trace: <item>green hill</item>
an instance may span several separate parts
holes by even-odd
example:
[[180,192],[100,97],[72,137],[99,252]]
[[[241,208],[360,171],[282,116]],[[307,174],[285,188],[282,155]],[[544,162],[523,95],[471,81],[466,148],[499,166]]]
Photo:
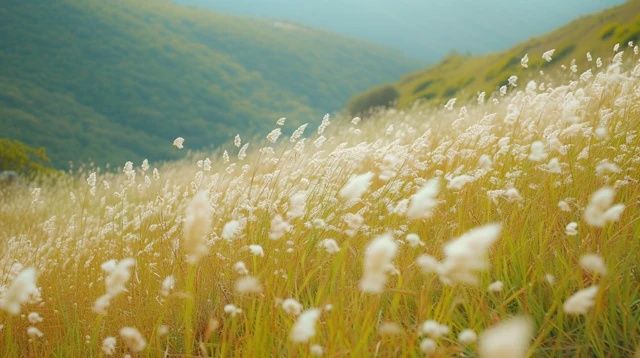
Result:
[[34,146],[45,147],[53,163],[61,168],[69,161],[120,164],[126,160],[169,159],[177,157],[170,144],[176,136],[185,137],[188,148],[204,148],[222,143],[237,132],[243,133],[264,131],[272,126],[275,118],[287,116],[292,124],[316,119],[326,112],[341,108],[349,97],[373,85],[389,81],[417,67],[417,63],[380,48],[334,35],[290,24],[240,18],[182,6],[161,0],[121,0],[115,1],[81,0],[5,0],[0,3],[0,129],[3,136],[17,139]]
[[[585,70],[587,63],[586,53],[590,51],[594,63],[599,56],[606,60],[613,55],[613,45],[618,42],[623,50],[630,40],[636,42],[640,39],[640,1],[634,0],[596,14],[580,18],[553,32],[540,37],[531,39],[504,52],[480,56],[451,55],[435,66],[407,75],[395,84],[377,87],[352,98],[348,107],[353,112],[361,111],[365,104],[386,104],[380,102],[380,92],[395,89],[396,96],[395,100],[397,107],[408,107],[418,101],[442,103],[453,97],[463,100],[475,97],[478,92],[485,91],[489,95],[505,84],[511,75],[519,76],[518,83],[524,84],[529,76],[537,75],[539,70],[550,72],[559,70],[562,65],[569,67],[574,58],[579,69]],[[548,63],[540,56],[549,49],[555,49],[552,62]],[[527,53],[529,58],[528,68],[521,67],[521,60]]]

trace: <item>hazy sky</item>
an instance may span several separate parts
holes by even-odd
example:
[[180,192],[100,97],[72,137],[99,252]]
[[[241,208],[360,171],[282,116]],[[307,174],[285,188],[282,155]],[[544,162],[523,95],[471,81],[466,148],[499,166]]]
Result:
[[406,55],[428,61],[434,61],[453,50],[476,53],[501,50],[528,38],[550,31],[582,15],[622,3],[622,0],[413,0],[176,0],[185,3],[204,5],[222,12],[291,21],[373,42],[402,51]]

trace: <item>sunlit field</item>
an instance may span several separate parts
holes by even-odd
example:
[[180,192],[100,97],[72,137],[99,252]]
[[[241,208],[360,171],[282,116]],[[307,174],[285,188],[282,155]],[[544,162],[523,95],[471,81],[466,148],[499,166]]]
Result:
[[[453,99],[441,108],[419,107],[404,111],[388,110],[363,119],[329,118],[287,134],[281,129],[285,119],[274,119],[274,130],[259,141],[246,142],[241,133],[227,149],[155,168],[153,163],[127,163],[116,173],[87,169],[73,175],[3,187],[0,208],[1,269],[0,351],[2,356],[59,357],[293,356],[362,357],[416,356],[549,357],[633,356],[640,341],[640,136],[640,66],[637,46],[622,44],[607,58],[592,58],[588,69],[569,65],[560,73],[546,74],[530,68],[536,80],[526,83],[513,77],[496,93],[481,93],[473,103]],[[174,150],[189,150],[189,138],[176,138]],[[552,62],[552,50],[543,57]]]

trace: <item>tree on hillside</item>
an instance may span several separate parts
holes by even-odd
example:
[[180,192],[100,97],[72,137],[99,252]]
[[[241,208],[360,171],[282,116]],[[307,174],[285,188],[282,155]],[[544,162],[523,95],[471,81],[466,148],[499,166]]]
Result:
[[352,116],[359,116],[364,115],[378,108],[387,108],[393,105],[400,95],[393,85],[384,85],[382,86],[376,87],[360,95],[353,98],[347,105],[347,109]]
[[0,171],[14,171],[21,175],[32,176],[50,173],[53,172],[49,165],[49,160],[44,148],[35,148],[27,145],[21,141],[5,138],[0,138]]

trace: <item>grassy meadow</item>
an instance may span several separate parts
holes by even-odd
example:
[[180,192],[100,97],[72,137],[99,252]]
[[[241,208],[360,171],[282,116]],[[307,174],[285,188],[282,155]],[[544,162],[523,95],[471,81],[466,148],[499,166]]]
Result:
[[[483,55],[474,55],[453,53],[436,65],[415,72],[405,76],[392,86],[397,90],[397,106],[403,108],[411,107],[416,101],[443,103],[453,97],[467,100],[482,91],[492,92],[507,84],[508,76],[517,75],[522,81],[536,78],[539,71],[551,73],[575,64],[583,68],[590,65],[585,53],[590,53],[594,62],[599,56],[603,61],[611,56],[611,49],[614,43],[626,44],[630,41],[640,41],[640,0],[630,0],[618,6],[593,14],[579,18],[552,32],[532,38],[504,51]],[[543,52],[555,48],[554,61],[546,62],[540,56]],[[521,59],[528,54],[528,67],[521,66]],[[361,99],[367,98],[365,93]]]
[[[171,357],[204,356],[264,357],[268,356],[385,357],[449,356],[514,357],[630,357],[640,344],[640,136],[640,71],[638,47],[624,43],[608,58],[569,68],[557,76],[535,75],[530,83],[513,79],[507,89],[470,102],[450,100],[443,109],[426,106],[383,111],[363,120],[327,117],[317,126],[286,132],[282,118],[261,142],[245,143],[241,134],[221,152],[191,155],[190,159],[155,167],[153,163],[126,163],[117,174],[89,168],[75,174],[2,188],[0,211],[0,355],[7,357]],[[175,141],[174,150],[189,150],[189,138]]]

